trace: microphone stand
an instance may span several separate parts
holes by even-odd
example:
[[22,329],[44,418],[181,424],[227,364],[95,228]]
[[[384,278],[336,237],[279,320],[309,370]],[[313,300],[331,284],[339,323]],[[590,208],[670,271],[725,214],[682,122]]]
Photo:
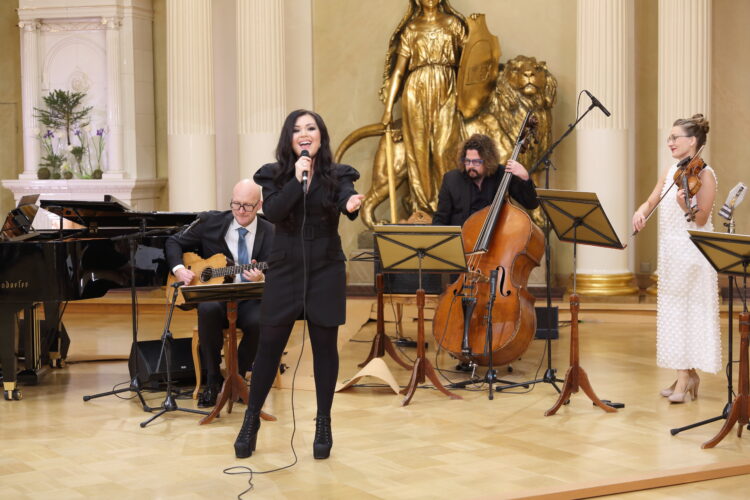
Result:
[[146,231],[146,218],[139,219],[139,231],[132,233],[125,234],[111,238],[112,241],[127,239],[129,247],[130,274],[131,312],[132,342],[130,356],[134,357],[134,373],[127,387],[90,395],[83,395],[83,402],[106,396],[115,395],[125,392],[134,392],[139,399],[143,410],[147,412],[153,411],[153,408],[149,407],[142,395],[144,389],[141,379],[141,369],[139,360],[140,356],[138,349],[138,329],[137,306],[136,279],[135,274],[136,262],[135,257],[137,248],[139,242],[144,240],[146,236],[164,234],[166,229],[162,228]]
[[[551,384],[558,393],[562,392],[557,384],[565,381],[556,377],[556,369],[552,368],[552,355],[551,338],[553,330],[552,325],[551,271],[550,239],[551,225],[547,218],[544,225],[545,242],[545,266],[546,294],[546,317],[547,325],[546,346],[547,368],[542,378],[536,379],[530,381],[499,386],[494,389],[498,392],[518,387],[527,388],[530,384],[545,383]],[[540,168],[545,168],[545,189],[549,189],[550,183],[550,168],[556,169],[550,157],[559,144],[574,130],[577,125],[596,105],[592,102],[583,114],[576,119],[574,123],[568,125],[566,130],[545,152],[529,171],[530,176],[537,172]]]
[[148,234],[154,233],[154,231],[146,232],[146,220],[142,218],[139,222],[139,231],[134,233],[122,235],[118,237],[112,238],[113,241],[117,239],[127,239],[129,247],[130,271],[131,313],[132,338],[131,355],[135,357],[135,372],[127,387],[90,395],[83,395],[83,402],[93,399],[111,395],[116,395],[125,392],[134,392],[138,397],[142,407],[145,412],[150,412],[153,410],[147,404],[142,395],[143,388],[139,378],[140,372],[138,346],[137,296],[136,292],[135,269],[135,256],[137,247],[139,241],[143,241],[144,237]]
[[[164,355],[166,366],[167,384],[165,398],[160,408],[155,408],[151,410],[161,409],[159,412],[140,424],[140,428],[144,428],[150,423],[167,412],[180,411],[204,415],[208,415],[210,412],[186,408],[180,408],[177,404],[172,387],[171,368],[171,349],[173,338],[170,328],[171,321],[176,301],[179,291],[179,286],[183,282],[179,282],[172,285],[174,289],[167,317],[165,323],[161,339],[162,343],[161,351]],[[159,362],[160,364],[162,357],[160,353]]]

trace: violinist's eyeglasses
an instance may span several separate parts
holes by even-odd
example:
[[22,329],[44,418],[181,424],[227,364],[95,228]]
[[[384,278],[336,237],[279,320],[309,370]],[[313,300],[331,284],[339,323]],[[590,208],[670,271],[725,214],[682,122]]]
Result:
[[677,139],[683,137],[692,137],[689,135],[671,135],[667,137],[667,143],[672,143],[676,142]]
[[258,206],[259,202],[254,203],[256,204],[246,203],[241,203],[233,201],[230,202],[230,207],[234,210],[240,211],[241,209],[247,212],[251,212],[252,211]]
[[466,166],[479,166],[483,165],[484,160],[480,158],[481,159],[474,159],[464,158],[462,163]]

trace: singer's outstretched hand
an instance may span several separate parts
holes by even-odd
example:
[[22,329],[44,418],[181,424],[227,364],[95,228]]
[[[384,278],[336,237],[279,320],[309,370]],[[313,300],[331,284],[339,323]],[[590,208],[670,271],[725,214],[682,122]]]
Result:
[[300,183],[302,183],[302,173],[306,170],[308,173],[308,179],[312,178],[312,172],[311,168],[312,164],[312,159],[308,156],[300,156],[295,163],[295,176]]
[[195,278],[195,274],[190,270],[184,267],[177,270],[174,274],[178,281],[182,281],[186,284],[190,284],[193,280]]
[[351,196],[348,200],[346,205],[346,209],[350,214],[360,209],[364,195],[360,194],[356,194]]

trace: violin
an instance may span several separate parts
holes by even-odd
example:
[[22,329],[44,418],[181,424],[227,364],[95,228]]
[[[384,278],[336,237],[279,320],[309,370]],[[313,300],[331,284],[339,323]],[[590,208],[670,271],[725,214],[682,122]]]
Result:
[[[677,169],[673,177],[673,182],[670,186],[659,199],[646,216],[645,220],[649,219],[664,198],[674,185],[678,185],[683,191],[684,200],[688,211],[685,215],[688,222],[694,222],[699,208],[692,206],[691,198],[695,196],[699,191],[702,185],[700,178],[700,174],[707,165],[701,157],[704,145],[696,153],[693,157],[687,157],[681,160],[677,165]],[[639,234],[639,230],[635,230],[631,235],[632,236]]]
[[699,191],[701,186],[700,174],[706,165],[705,161],[701,158],[701,153],[704,147],[703,145],[692,158],[688,157],[680,163],[686,163],[678,167],[673,177],[674,183],[681,187],[683,191],[684,200],[688,211],[685,215],[688,222],[694,222],[698,208],[691,206],[691,198],[695,196]]

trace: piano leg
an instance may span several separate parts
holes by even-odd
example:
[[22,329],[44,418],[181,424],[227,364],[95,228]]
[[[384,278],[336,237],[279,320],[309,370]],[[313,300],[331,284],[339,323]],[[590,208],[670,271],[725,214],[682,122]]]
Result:
[[41,369],[42,365],[41,357],[42,351],[40,329],[40,323],[36,312],[36,304],[23,306],[24,315],[23,328],[20,333],[20,337],[23,341],[24,370],[18,372],[17,379],[27,385],[37,385],[42,375]]
[[62,312],[64,310],[59,302],[44,302],[44,312],[45,320],[41,322],[40,330],[41,336],[41,360],[42,364],[47,364],[52,368],[64,368],[70,340],[62,320]]
[[5,400],[20,400],[22,396],[20,391],[16,386],[17,359],[15,350],[17,334],[17,309],[11,305],[0,305],[0,364],[2,365],[3,381],[3,392]]

